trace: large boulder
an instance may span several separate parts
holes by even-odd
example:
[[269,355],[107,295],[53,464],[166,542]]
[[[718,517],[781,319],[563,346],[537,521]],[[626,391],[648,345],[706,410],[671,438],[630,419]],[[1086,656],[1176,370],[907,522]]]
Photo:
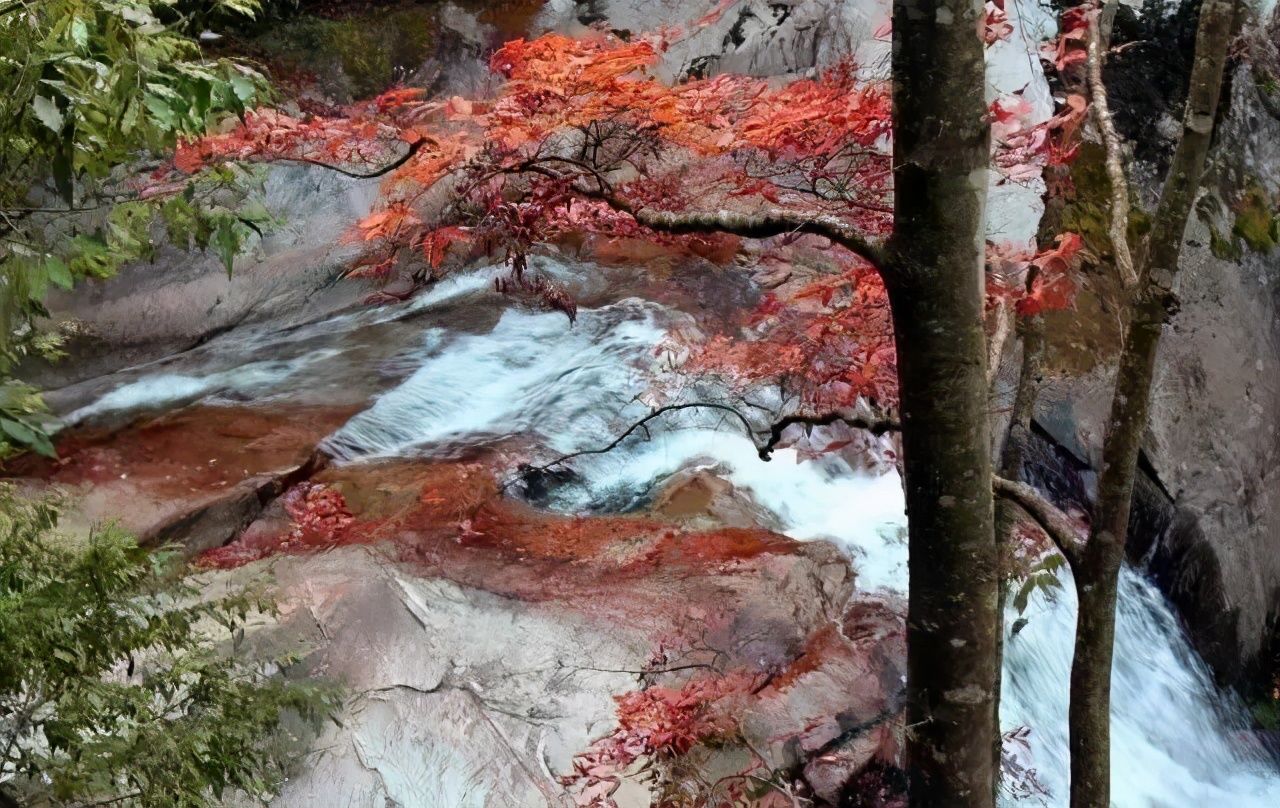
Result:
[[[1166,327],[1160,349],[1128,548],[1131,561],[1145,567],[1178,609],[1198,650],[1222,682],[1250,686],[1269,663],[1280,615],[1280,490],[1272,479],[1280,459],[1280,387],[1271,382],[1280,372],[1280,250],[1264,243],[1252,245],[1234,233],[1247,188],[1258,188],[1269,206],[1262,214],[1274,218],[1280,191],[1280,120],[1266,110],[1247,64],[1236,71],[1213,153],[1213,170],[1186,232],[1177,287],[1180,309]],[[1092,498],[1108,416],[1119,335],[1114,288],[1105,278],[1088,276],[1076,311],[1053,320],[1050,336],[1057,374],[1047,382],[1038,404],[1037,423],[1057,447],[1042,454],[1041,478],[1054,493],[1085,504]]]
[[343,240],[356,221],[370,212],[379,188],[378,180],[354,180],[324,168],[279,163],[265,168],[265,205],[281,222],[237,259],[230,277],[219,257],[161,246],[154,261],[128,265],[111,279],[81,283],[74,291],[53,293],[46,303],[55,321],[75,321],[77,337],[67,346],[75,361],[24,368],[24,377],[44,387],[59,387],[186,350],[241,324],[271,320],[283,326],[312,320],[359,302],[370,290],[360,283],[337,283],[361,248]]
[[[269,573],[283,607],[249,633],[256,647],[299,651],[306,674],[341,680],[351,696],[340,722],[328,727],[275,804],[522,806],[573,805],[562,779],[575,773],[575,763],[618,729],[620,710],[614,696],[650,692],[673,693],[692,682],[750,682],[727,716],[736,728],[703,765],[758,762],[762,772],[806,781],[834,805],[846,784],[870,765],[892,762],[896,753],[904,667],[902,603],[857,595],[847,559],[825,542],[799,543],[758,528],[705,529],[705,511],[688,523],[643,517],[573,517],[542,513],[503,498],[483,462],[394,462],[328,467],[308,483],[341,495],[339,528],[309,533],[295,509],[273,505],[231,546],[206,558],[232,569],[211,574],[210,587]],[[631,771],[606,784],[621,806],[648,806],[653,783]],[[699,484],[731,497],[720,482]]]

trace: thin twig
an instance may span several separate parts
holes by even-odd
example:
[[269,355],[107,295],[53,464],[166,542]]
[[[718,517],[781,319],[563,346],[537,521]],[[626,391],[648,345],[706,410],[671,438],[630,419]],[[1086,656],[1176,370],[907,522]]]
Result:
[[[823,426],[841,422],[852,428],[864,429],[877,436],[902,429],[899,422],[888,418],[876,420],[850,415],[837,411],[816,415],[793,414],[780,419],[765,429],[755,429],[745,415],[732,406],[710,402],[689,402],[658,407],[631,425],[617,437],[604,446],[568,453],[541,465],[529,465],[522,467],[520,474],[503,485],[504,490],[529,474],[548,471],[578,457],[608,453],[620,445],[639,430],[644,430],[648,440],[648,424],[666,413],[692,409],[710,409],[722,411],[734,417],[743,425],[746,436],[752,441],[761,460],[768,462],[787,428],[797,424]],[[762,444],[756,437],[768,434]]]
[[543,465],[525,467],[522,476],[535,472],[544,472],[569,460],[582,456],[608,453],[617,447],[638,430],[643,428],[651,421],[669,412],[700,408],[721,410],[736,416],[744,426],[748,437],[753,439],[754,431],[750,423],[739,411],[727,405],[705,402],[688,403],[667,405],[655,409],[629,427],[610,443],[602,447],[577,451],[561,456]]
[[850,427],[864,429],[877,436],[893,431],[900,431],[901,427],[900,423],[894,419],[871,420],[855,416],[847,416],[837,411],[817,416],[795,415],[786,416],[770,426],[768,441],[758,449],[759,455],[762,460],[768,461],[774,449],[781,439],[783,433],[790,425],[805,424],[813,426],[823,426],[841,422]]
[[371,179],[383,176],[404,165],[429,141],[425,137],[411,143],[404,155],[392,162],[370,173],[353,172],[336,165],[305,157],[286,157],[274,158],[278,161],[299,163],[321,167],[355,179]]

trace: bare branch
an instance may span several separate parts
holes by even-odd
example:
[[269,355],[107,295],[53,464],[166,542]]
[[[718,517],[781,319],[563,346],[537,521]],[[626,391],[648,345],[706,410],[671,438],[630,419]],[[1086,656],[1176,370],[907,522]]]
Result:
[[1138,278],[1128,243],[1127,232],[1131,203],[1123,165],[1123,147],[1108,105],[1108,97],[1102,73],[1104,57],[1099,12],[1088,14],[1088,81],[1092,98],[1091,110],[1103,140],[1106,155],[1105,163],[1111,190],[1111,215],[1109,231],[1116,263],[1124,288],[1131,288],[1137,284]]
[[768,440],[757,450],[762,460],[768,461],[786,429],[793,424],[804,424],[816,426],[829,425],[837,422],[841,422],[853,428],[864,429],[879,437],[889,431],[900,431],[901,426],[898,421],[891,419],[874,420],[855,416],[846,416],[838,411],[816,416],[791,415],[781,419],[770,426]]
[[886,253],[881,246],[872,243],[836,217],[780,210],[772,210],[757,214],[747,214],[726,210],[680,213],[643,208],[635,209],[627,203],[623,206],[606,199],[613,206],[632,214],[639,223],[654,230],[677,233],[717,231],[750,238],[763,238],[794,233],[805,233],[825,237],[863,258],[882,271],[887,267]]
[[1045,498],[1032,486],[993,475],[992,484],[994,493],[1020,506],[1047,534],[1067,560],[1074,571],[1082,560],[1083,548],[1076,526],[1064,513]]
[[348,177],[358,179],[371,179],[381,177],[406,164],[429,140],[425,138],[421,138],[412,142],[406,152],[395,160],[369,173],[362,173],[350,171],[339,166],[310,158],[300,157],[296,158],[288,157],[273,158],[280,162],[293,162],[311,165],[331,170]]
[[[838,411],[819,415],[789,415],[773,423],[766,429],[756,429],[740,411],[729,405],[710,402],[689,402],[658,407],[631,425],[615,439],[601,447],[573,452],[559,457],[545,464],[522,466],[521,477],[531,473],[544,472],[578,457],[607,453],[618,447],[630,436],[641,430],[648,434],[647,424],[667,413],[693,409],[709,409],[722,411],[734,417],[743,425],[745,433],[755,446],[762,461],[769,461],[785,430],[794,424],[825,425],[842,422],[851,427],[867,430],[878,436],[891,431],[899,431],[901,427],[898,421],[886,418],[878,420],[844,414]],[[756,437],[767,433],[768,436],[762,444]],[[504,489],[516,481],[512,480],[503,485]]]
[[754,431],[749,421],[737,410],[727,405],[714,403],[694,402],[688,403],[667,405],[653,409],[649,414],[634,423],[610,443],[602,447],[574,452],[559,457],[544,465],[524,467],[523,473],[538,472],[545,472],[572,459],[588,455],[602,454],[610,452],[638,430],[643,429],[647,430],[647,424],[666,413],[692,409],[714,409],[726,412],[736,417],[743,425],[748,436],[752,438]]

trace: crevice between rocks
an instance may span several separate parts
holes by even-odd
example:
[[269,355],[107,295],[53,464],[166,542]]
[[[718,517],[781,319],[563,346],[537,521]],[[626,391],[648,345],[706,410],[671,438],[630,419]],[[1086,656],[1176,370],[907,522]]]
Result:
[[225,545],[234,540],[280,496],[294,486],[311,478],[329,465],[330,458],[316,446],[301,464],[275,474],[259,475],[242,480],[227,495],[197,507],[149,531],[139,539],[146,548],[175,543],[188,557]]

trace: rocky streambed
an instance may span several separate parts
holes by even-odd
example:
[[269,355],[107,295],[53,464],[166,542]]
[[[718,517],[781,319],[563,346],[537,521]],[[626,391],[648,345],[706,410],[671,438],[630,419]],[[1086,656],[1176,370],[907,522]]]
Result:
[[[342,680],[350,697],[341,720],[312,741],[278,801],[280,805],[522,806],[571,804],[603,788],[623,806],[646,806],[672,782],[711,784],[747,771],[795,784],[829,804],[895,793],[904,661],[905,548],[900,484],[872,438],[805,463],[790,449],[763,463],[739,425],[711,412],[678,412],[615,447],[533,475],[526,466],[606,445],[647,410],[667,334],[733,328],[732,306],[709,310],[700,300],[750,299],[749,278],[739,271],[662,265],[665,278],[698,277],[700,283],[648,285],[631,269],[545,255],[537,260],[584,301],[576,324],[493,292],[494,267],[453,276],[401,304],[341,310],[299,321],[244,323],[181,353],[64,387],[50,397],[69,419],[57,461],[33,461],[16,471],[27,488],[57,487],[72,498],[71,526],[117,517],[148,542],[178,542],[199,559],[204,587],[265,579],[281,604],[281,614],[253,625],[247,648],[296,651],[301,661],[289,674]],[[1118,805],[1268,804],[1280,780],[1237,707],[1217,691],[1160,594],[1134,574],[1126,576],[1120,620],[1115,709],[1117,766],[1141,760],[1143,775],[1117,776]],[[1035,768],[1047,804],[1065,801],[1065,697],[1073,613],[1067,589],[1035,594],[1007,648],[1004,725],[1031,728],[1020,762]],[[689,738],[616,766],[632,709],[682,705]]]

